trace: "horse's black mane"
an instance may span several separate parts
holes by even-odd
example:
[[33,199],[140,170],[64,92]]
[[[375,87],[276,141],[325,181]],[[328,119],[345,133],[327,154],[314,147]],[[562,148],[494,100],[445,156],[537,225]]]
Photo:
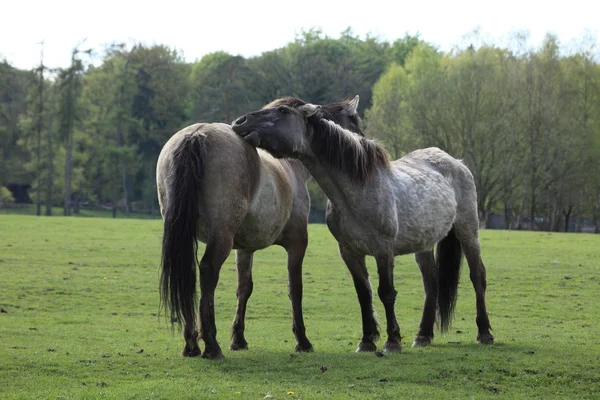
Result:
[[312,148],[316,155],[324,157],[330,163],[332,167],[347,175],[353,180],[364,184],[367,182],[373,171],[378,166],[388,166],[390,161],[389,156],[385,150],[374,141],[361,136],[352,137],[348,135],[348,131],[336,124],[328,122],[328,120],[318,115],[309,118],[309,124],[313,127],[314,131],[312,141]]

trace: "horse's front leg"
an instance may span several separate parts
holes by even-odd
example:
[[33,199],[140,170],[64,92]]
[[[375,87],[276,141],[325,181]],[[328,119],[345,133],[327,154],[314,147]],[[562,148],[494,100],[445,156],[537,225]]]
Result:
[[394,256],[392,252],[388,252],[390,253],[376,256],[376,260],[379,277],[379,281],[378,294],[384,306],[386,315],[388,338],[384,346],[384,353],[395,353],[401,351],[401,340],[400,329],[395,316],[395,303],[397,292],[394,287],[393,282]]
[[374,314],[372,300],[372,292],[367,269],[365,263],[365,256],[357,254],[350,249],[340,244],[339,246],[340,254],[352,276],[355,288],[360,305],[362,317],[363,335],[356,352],[364,352],[368,351],[373,352],[377,350],[375,342],[379,339],[378,326]]
[[289,283],[288,288],[289,294],[292,304],[293,319],[292,328],[294,334],[297,342],[295,351],[300,352],[308,352],[313,351],[313,346],[306,336],[302,308],[303,285],[302,280],[302,265],[307,245],[307,239],[305,240],[299,240],[286,248],[288,255],[288,267]]
[[208,240],[205,252],[200,263],[200,335],[205,344],[205,348],[202,357],[212,359],[218,359],[223,357],[222,351],[216,339],[217,332],[215,320],[214,305],[214,293],[218,282],[220,270],[222,265],[228,256],[233,246],[233,234],[222,236],[215,234]]
[[237,304],[236,311],[232,327],[231,340],[230,350],[240,350],[248,348],[248,344],[244,336],[246,307],[253,290],[252,270],[253,256],[253,251],[238,250],[236,256],[237,270],[238,274],[237,289],[236,293],[237,297]]

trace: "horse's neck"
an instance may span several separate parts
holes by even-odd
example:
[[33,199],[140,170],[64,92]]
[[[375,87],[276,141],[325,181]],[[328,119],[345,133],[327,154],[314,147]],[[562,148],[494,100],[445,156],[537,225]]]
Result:
[[290,165],[295,174],[299,177],[301,181],[306,182],[311,177],[311,173],[309,171],[301,161],[297,159],[286,159]]
[[348,176],[341,172],[334,169],[326,163],[313,158],[309,159],[303,159],[304,164],[330,201],[335,205],[352,205],[348,203],[358,203],[362,201],[365,195],[365,188],[362,184],[352,181]]

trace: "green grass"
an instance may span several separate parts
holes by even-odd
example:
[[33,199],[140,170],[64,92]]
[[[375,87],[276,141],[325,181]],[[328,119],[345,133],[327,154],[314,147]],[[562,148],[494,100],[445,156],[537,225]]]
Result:
[[[599,398],[600,350],[598,339],[600,295],[600,235],[491,231],[481,231],[482,254],[488,270],[488,308],[497,343],[489,347],[476,344],[474,293],[465,267],[463,271],[455,320],[449,335],[437,335],[433,347],[414,349],[409,346],[420,322],[423,291],[419,272],[411,256],[396,258],[395,283],[399,294],[396,307],[404,342],[403,354],[381,357],[354,353],[361,332],[360,313],[350,276],[337,253],[335,242],[324,225],[310,226],[310,243],[304,269],[304,310],[308,336],[315,347],[315,353],[294,354],[284,250],[275,247],[256,253],[254,265],[255,289],[249,304],[246,335],[251,349],[240,352],[228,351],[229,331],[235,307],[235,268],[233,254],[223,267],[215,301],[219,339],[226,355],[223,361],[181,358],[183,340],[179,332],[172,333],[168,324],[158,316],[158,278],[162,221],[156,220],[43,217],[0,215],[0,305],[7,313],[0,313],[0,399],[72,398],[77,399],[111,398],[124,399],[261,399],[268,395],[275,399],[345,398],[372,399]],[[384,332],[385,326],[383,307],[377,298],[374,302]],[[369,260],[370,275],[376,276],[373,261]]]

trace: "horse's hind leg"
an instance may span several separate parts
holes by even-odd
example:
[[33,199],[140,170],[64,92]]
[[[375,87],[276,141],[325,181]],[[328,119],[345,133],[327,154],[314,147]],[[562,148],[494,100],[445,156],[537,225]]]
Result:
[[365,263],[365,256],[358,255],[339,244],[340,254],[352,276],[358,299],[360,304],[362,317],[363,335],[356,352],[364,352],[369,351],[373,352],[377,349],[375,343],[379,338],[378,326],[374,316],[372,300],[372,291]]
[[302,310],[302,297],[303,293],[302,272],[302,265],[308,242],[307,233],[303,234],[296,233],[302,238],[297,237],[293,244],[286,246],[288,257],[289,295],[292,303],[293,319],[292,329],[297,342],[295,350],[298,352],[308,352],[313,351],[313,346],[306,336]]
[[415,253],[415,259],[420,269],[422,276],[425,294],[424,307],[421,321],[418,332],[413,343],[413,347],[430,345],[433,340],[438,286],[435,260],[433,251]]
[[218,281],[221,267],[229,255],[233,245],[233,238],[234,234],[230,232],[214,232],[208,239],[205,252],[200,263],[200,331],[201,337],[205,344],[205,348],[202,357],[205,358],[215,359],[223,357],[221,349],[216,338],[217,333],[214,310],[214,294]]
[[236,258],[238,275],[237,288],[237,305],[236,312],[232,328],[231,338],[232,338],[230,349],[235,350],[248,349],[248,344],[244,337],[245,323],[245,317],[247,302],[253,291],[252,269],[253,257],[253,251],[237,250]]
[[197,328],[195,323],[190,322],[185,324],[184,331],[184,338],[186,343],[181,355],[185,357],[195,357],[201,355],[201,350],[198,344],[198,333]]
[[486,308],[485,298],[486,286],[486,270],[482,260],[476,224],[466,229],[458,224],[456,224],[456,235],[461,244],[466,259],[470,270],[470,278],[474,287],[476,296],[476,321],[478,328],[477,342],[484,344],[493,344],[494,338],[490,332],[491,328]]

